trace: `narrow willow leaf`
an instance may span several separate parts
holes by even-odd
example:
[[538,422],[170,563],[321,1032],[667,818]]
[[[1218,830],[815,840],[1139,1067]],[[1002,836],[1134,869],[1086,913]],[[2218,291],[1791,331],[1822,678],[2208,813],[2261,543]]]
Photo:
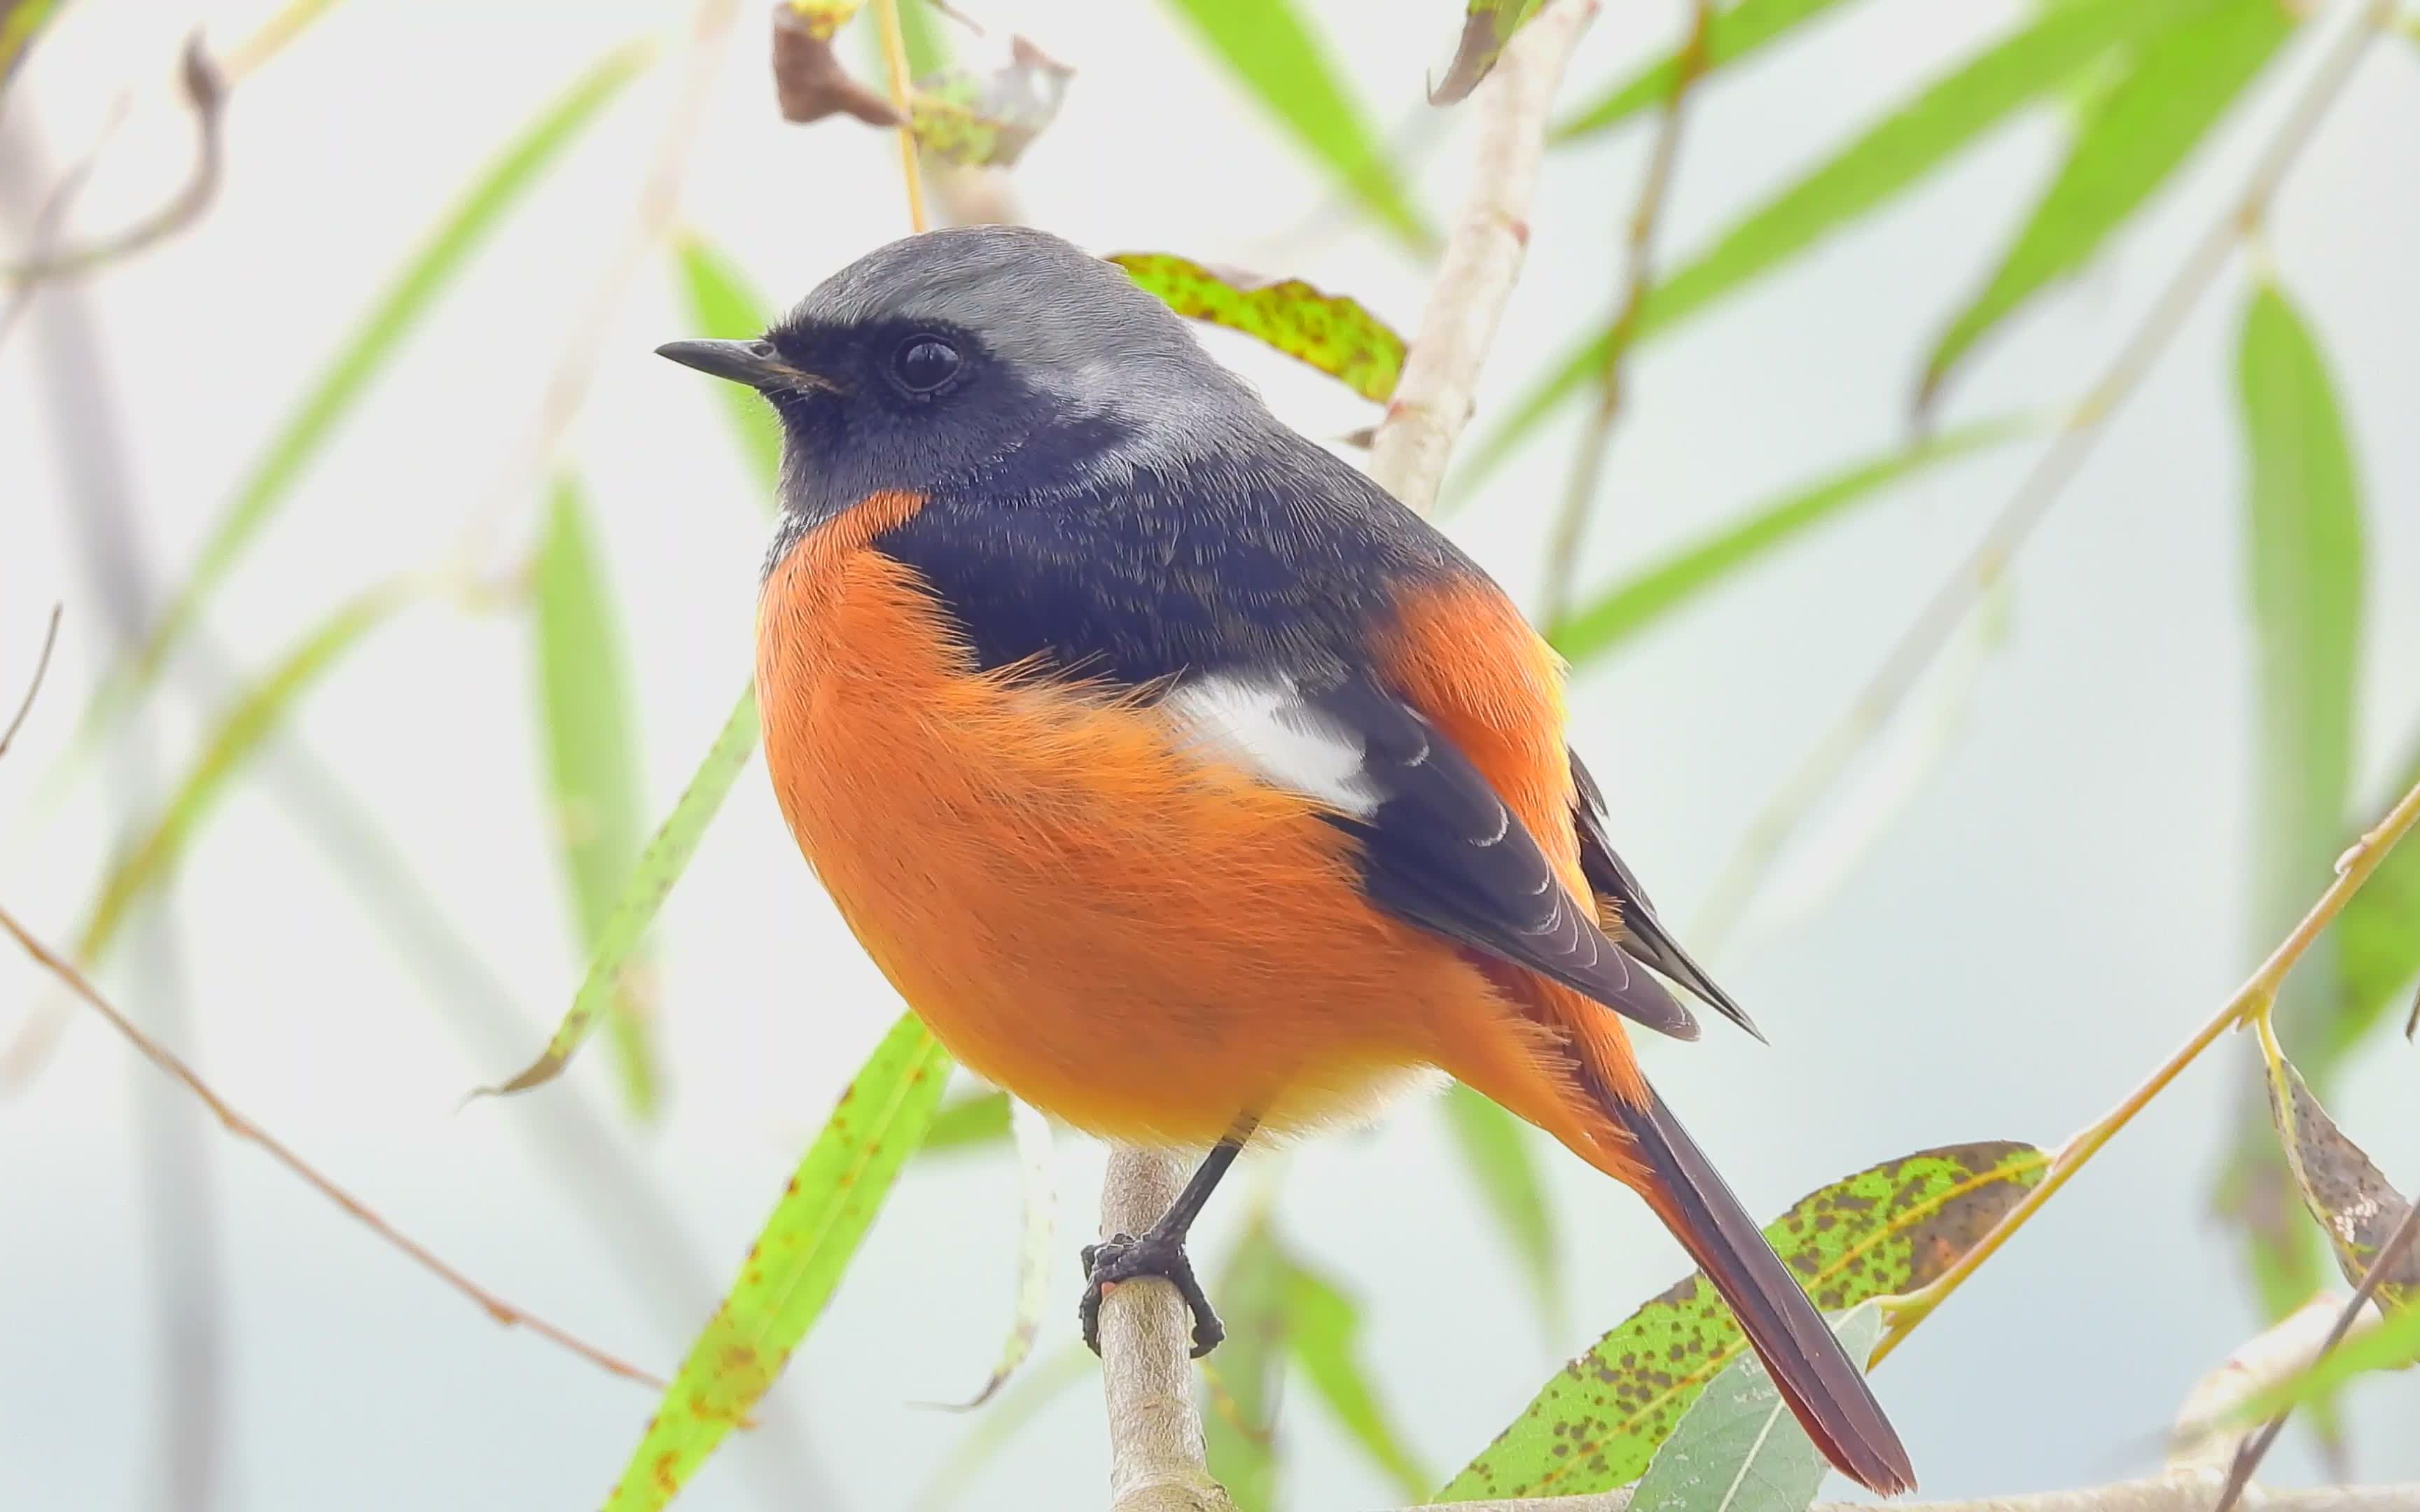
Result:
[[[697,336],[708,339],[751,339],[761,335],[771,323],[767,303],[750,287],[734,262],[695,236],[683,236],[676,246],[688,316]],[[781,458],[781,438],[776,415],[759,394],[740,384],[713,385],[729,419],[733,435],[764,483],[763,503],[769,510],[777,504],[774,489]]]
[[[623,630],[576,481],[559,477],[533,572],[540,721],[558,843],[584,952],[598,949],[620,891],[640,856],[643,802]],[[608,1017],[623,1090],[633,1111],[644,1119],[656,1109],[659,1081],[648,1026],[654,1012],[652,974],[640,952],[626,960],[609,999]]]
[[2420,1306],[2398,1310],[2374,1328],[2350,1335],[2335,1350],[2301,1372],[2250,1397],[2240,1407],[2239,1419],[2245,1424],[2256,1423],[2290,1409],[2306,1407],[2331,1399],[2341,1388],[2358,1377],[2375,1371],[2406,1369],[2420,1362]]
[[2007,418],[1965,427],[1859,464],[1748,512],[1742,519],[1640,572],[1577,609],[1550,635],[1558,650],[1575,665],[1584,663],[1683,609],[1793,541],[1878,498],[1887,486],[1935,466],[2026,434],[2038,427],[2024,418]]
[[75,946],[74,958],[87,969],[97,967],[143,893],[174,872],[197,830],[234,778],[288,717],[300,700],[370,632],[427,592],[427,582],[400,579],[374,587],[341,605],[227,707],[202,746],[200,755],[167,799],[153,825],[113,863]]
[[[2291,928],[2333,873],[2350,798],[2364,577],[2363,526],[2354,465],[2324,358],[2296,312],[2280,291],[2264,287],[2250,301],[2240,336],[2239,393],[2249,456],[2245,521],[2248,599],[2256,647],[2254,895],[2248,914],[2254,950],[2264,951]],[[2251,1243],[2252,1274],[2272,1317],[2300,1305],[2319,1281],[2318,1257],[2309,1233],[2295,1215],[2292,1180],[2267,1134],[2248,1119],[2222,1189],[2223,1208],[2242,1221]],[[2324,935],[2284,985],[2277,1009],[2289,1033],[2323,1015],[2338,995],[2336,941]]]
[[[1761,1360],[1751,1352],[1725,1368],[1689,1410],[1650,1464],[1630,1504],[1637,1512],[1807,1512],[1831,1467],[1792,1414]],[[1879,1304],[1869,1300],[1833,1320],[1833,1330],[1854,1360],[1869,1358],[1883,1328]]]
[[2173,174],[2293,32],[2297,19],[2276,0],[2224,0],[2146,39],[2129,69],[2098,100],[2056,176],[1978,294],[1954,317],[1929,357],[1914,408],[1929,412],[1957,364],[1993,330],[2053,282],[2080,270]]
[[[1711,246],[1657,284],[1642,307],[1636,340],[1641,344],[1668,332],[1920,182],[2025,107],[2051,98],[2063,82],[2107,53],[2225,0],[2081,0],[2038,11],[2028,23],[1899,106],[1855,139],[1736,223]],[[1603,367],[1611,341],[1610,321],[1579,343],[1509,407],[1506,417],[1475,447],[1456,488],[1466,492],[1492,471],[1559,405],[1590,383]]]
[[1028,1104],[1011,1101],[1007,1117],[1020,1165],[1020,1229],[1016,1259],[1016,1292],[1011,1327],[998,1362],[983,1387],[964,1408],[977,1408],[989,1401],[1030,1357],[1039,1333],[1055,1241],[1057,1194],[1052,1166],[1052,1130],[1043,1113]]
[[1290,1268],[1264,1207],[1245,1228],[1226,1260],[1214,1291],[1228,1335],[1223,1344],[1203,1361],[1202,1374],[1209,1398],[1202,1415],[1208,1471],[1214,1480],[1225,1489],[1237,1512],[1271,1512],[1280,1467],[1276,1426],[1286,1355]]
[[1056,118],[1074,71],[1021,37],[1013,39],[1009,61],[994,69],[946,69],[917,80],[909,103],[910,124],[920,147],[936,157],[962,166],[1012,167],[1035,138]]
[[1011,1142],[1011,1101],[1003,1091],[988,1090],[953,1098],[942,1105],[919,1150],[922,1157]]
[[956,1504],[984,1465],[1042,1412],[1074,1386],[1095,1374],[1098,1359],[1079,1342],[1072,1342],[1041,1360],[1007,1388],[975,1418],[968,1432],[942,1460],[913,1504],[919,1512],[939,1512]]
[[1347,91],[1324,45],[1291,0],[1166,0],[1248,88],[1259,103],[1322,161],[1351,193],[1409,249],[1424,253],[1438,241],[1386,159],[1381,139]]
[[607,1504],[608,1512],[651,1512],[666,1506],[733,1427],[747,1418],[823,1310],[908,1157],[930,1123],[952,1062],[917,1019],[907,1014],[896,1023],[852,1081],[768,1220],[733,1287],[694,1344]]
[[[1708,29],[1706,66],[1710,72],[1745,58],[1831,9],[1840,0],[1741,0],[1715,13]],[[1555,127],[1551,140],[1560,142],[1603,132],[1659,108],[1671,94],[1680,74],[1677,52],[1646,68]]]
[[[2399,845],[2387,856],[2362,888],[2349,899],[2333,930],[2337,945],[2338,996],[2323,1025],[2315,1026],[2313,1062],[2333,1069],[2394,1006],[2398,1008],[2420,967],[2420,845]],[[2400,794],[2420,783],[2420,741],[2416,741],[2393,790]]]
[[213,528],[132,670],[132,686],[116,689],[120,700],[147,684],[209,597],[434,301],[491,231],[655,54],[651,43],[630,43],[601,58],[490,162],[345,343],[278,431]]
[[[2372,1268],[2374,1257],[2411,1211],[2411,1205],[2354,1142],[2345,1135],[2277,1045],[2273,1027],[2264,1020],[2261,1025],[2269,1108],[2276,1135],[2304,1206],[2326,1238],[2346,1281],[2358,1288]],[[2405,1253],[2394,1270],[2385,1273],[2375,1292],[2381,1310],[2420,1303],[2420,1247]]]
[[1241,332],[1341,381],[1364,397],[1381,403],[1390,397],[1402,371],[1407,347],[1401,335],[1350,297],[1325,294],[1300,279],[1269,280],[1166,254],[1119,254],[1107,259],[1125,269],[1136,283],[1183,316]]
[[623,967],[645,933],[667,895],[677,881],[737,776],[756,748],[760,726],[752,683],[741,697],[706,756],[621,887],[574,1001],[540,1056],[521,1072],[499,1086],[480,1089],[474,1096],[520,1092],[558,1077],[603,1013]]
[[1528,1276],[1540,1306],[1544,1324],[1550,1334],[1559,1333],[1564,1310],[1563,1281],[1556,1223],[1528,1128],[1501,1106],[1457,1083],[1441,1099],[1447,1124],[1484,1202],[1491,1209]]
[[1429,101],[1434,105],[1450,105],[1462,101],[1492,69],[1517,30],[1536,15],[1543,0],[1467,0],[1465,27],[1446,76],[1432,91]]
[[[1439,1503],[1581,1494],[1607,1490],[1636,1479],[1709,1381],[1748,1349],[1744,1335],[1711,1285],[1695,1273],[1639,1309],[1547,1383],[1525,1412],[1435,1498]],[[2033,1146],[1988,1141],[1929,1150],[1877,1165],[1811,1194],[1762,1232],[1823,1311],[1837,1312],[1873,1298],[1916,1290],[1945,1271],[2042,1178],[2049,1157]]]
[[1434,1480],[1410,1453],[1395,1425],[1390,1421],[1372,1383],[1373,1374],[1361,1350],[1359,1306],[1336,1284],[1289,1256],[1285,1282],[1289,1354],[1325,1404],[1357,1443],[1411,1502],[1422,1500]]

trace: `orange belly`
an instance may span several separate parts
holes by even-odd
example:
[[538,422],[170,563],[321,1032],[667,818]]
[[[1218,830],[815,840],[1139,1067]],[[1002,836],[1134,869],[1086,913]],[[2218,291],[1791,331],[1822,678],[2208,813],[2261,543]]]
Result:
[[769,772],[797,841],[864,948],[915,1011],[968,1067],[1070,1124],[1119,1140],[1207,1144],[1250,1109],[1277,1133],[1359,1114],[1418,1067],[1463,1062],[1473,1038],[1521,1045],[1518,1016],[1456,949],[1373,911],[1362,898],[1347,840],[1305,799],[1182,749],[1152,710],[1094,691],[977,672],[917,574],[861,544],[914,502],[876,500],[806,538],[774,569],[760,609],[758,681]]

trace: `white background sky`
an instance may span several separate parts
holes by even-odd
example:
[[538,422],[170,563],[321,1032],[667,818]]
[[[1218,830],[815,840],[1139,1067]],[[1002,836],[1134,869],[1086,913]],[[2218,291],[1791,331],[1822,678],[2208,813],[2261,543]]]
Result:
[[[1648,1049],[1658,1081],[1758,1211],[1870,1162],[1951,1140],[2059,1137],[2107,1105],[2218,1004],[2247,965],[2248,654],[2233,349],[2247,283],[2224,276],[2019,563],[2009,629],[1945,757],[1838,887],[1779,890],[1713,965],[1773,1036]],[[234,98],[225,194],[195,231],[92,285],[151,558],[178,571],[311,375],[489,150],[615,40],[682,22],[671,0],[349,2]],[[668,1369],[712,1299],[649,1294],[533,1154],[531,1103],[455,1103],[511,1061],[466,1043],[263,783],[245,781],[214,816],[180,879],[174,914],[195,1008],[185,1045],[229,1096],[473,1275],[581,1333]],[[643,1392],[482,1318],[260,1158],[198,1124],[220,1227],[227,1337],[221,1506],[248,1509],[578,1507],[602,1497],[653,1406]],[[2047,1489],[2143,1472],[2184,1389],[2249,1332],[2253,1313],[2205,1199],[2252,1047],[2228,1042],[2105,1155],[1877,1378],[1935,1496]],[[1642,355],[1584,580],[1601,584],[1780,489],[1891,445],[1916,365],[2056,159],[2056,120],[2038,112],[1894,205]],[[1684,933],[1730,846],[2011,488],[2030,446],[1934,472],[1580,675],[1575,738],[1612,792],[1621,847]],[[620,235],[675,78],[660,67],[633,88],[444,296],[215,602],[211,631],[256,667],[368,580],[435,560],[531,430],[540,387]],[[899,1009],[801,866],[752,767],[662,918],[669,1116],[612,1144],[663,1196],[711,1287],[725,1279],[839,1087]],[[0,1107],[0,1484],[27,1509],[159,1505],[158,1342],[133,1126],[148,1069],[83,1018],[41,1080]],[[1486,1443],[1559,1361],[1683,1269],[1637,1202],[1556,1155],[1573,1324],[1549,1339],[1427,1107],[1409,1106],[1371,1135],[1311,1145],[1290,1159],[1281,1224],[1300,1248],[1361,1291],[1382,1390],[1440,1473]],[[1028,217],[1097,250],[1161,249],[1304,274],[1411,323],[1423,271],[1373,236],[1289,237],[1327,188],[1157,5],[985,0],[984,19],[1031,35],[1081,71],[1017,181]],[[384,631],[303,708],[300,734],[365,798],[520,1006],[506,1045],[534,1046],[580,972],[541,809],[522,623],[426,609]],[[2397,39],[2371,56],[2284,196],[2267,249],[2337,371],[2366,489],[2370,553],[2358,776],[2374,802],[2420,721],[2419,259],[2420,49]],[[763,516],[706,381],[649,355],[687,325],[661,263],[609,316],[593,392],[564,453],[591,488],[631,641],[651,812],[668,806],[745,679]],[[904,1184],[780,1392],[814,1470],[776,1501],[764,1444],[727,1449],[682,1505],[898,1507],[970,1423],[909,1404],[965,1396],[988,1369],[1009,1305],[1015,1179],[997,1155],[921,1171]],[[0,351],[0,687],[18,687],[49,602],[70,614],[51,694],[0,779],[0,899],[54,939],[76,925],[115,823],[104,781],[45,815],[33,800],[100,666],[101,617],[73,554],[28,329]],[[1911,85],[2004,28],[2021,6],[1868,0],[1709,89],[1691,126],[1665,245],[1691,250]],[[760,5],[744,5],[683,199],[685,216],[782,301],[906,226],[892,140],[844,120],[794,129],[772,113]],[[2330,8],[2114,254],[1990,349],[1951,400],[1953,418],[2056,403],[2081,391],[2238,181],[2341,8]],[[1481,400],[1496,406],[1609,300],[1645,138],[1634,132],[1549,159],[1529,260]],[[117,91],[158,92],[196,11],[222,42],[245,33],[268,5],[84,0],[37,53],[8,103],[59,163],[81,154]],[[1319,22],[1376,118],[1403,120],[1460,23],[1449,0],[1336,0]],[[1072,1391],[995,1462],[975,1501],[1001,1509],[1093,1504],[1106,1466],[1095,1398]],[[1527,600],[1574,430],[1567,418],[1450,528]],[[2381,1038],[2362,1058],[2337,1110],[2393,1175],[2420,1180],[2411,1050]],[[111,147],[77,224],[111,226],[154,203],[188,151],[175,114],[147,107]],[[1286,1423],[1298,1508],[1379,1507],[1391,1496],[1306,1397]],[[1668,40],[1681,6],[1609,3],[1575,66],[1575,100]],[[1318,436],[1367,423],[1361,403],[1279,358],[1218,341],[1289,419]],[[2363,1478],[2420,1475],[2412,1383],[2365,1386],[2352,1417]],[[1440,219],[1466,183],[1467,113],[1417,173]],[[1057,1163],[1070,1208],[1089,1212],[1100,1152],[1069,1137]],[[1063,1234],[1045,1350],[1072,1334],[1076,1235]],[[0,1036],[49,995],[15,965],[0,968]],[[545,1097],[606,1102],[597,1054]],[[180,765],[197,724],[178,699],[157,727]],[[2280,1481],[2318,1473],[2298,1434],[2272,1463]],[[1200,1252],[1216,1257],[1243,1203],[1209,1219]],[[526,537],[535,500],[511,499],[508,539]]]

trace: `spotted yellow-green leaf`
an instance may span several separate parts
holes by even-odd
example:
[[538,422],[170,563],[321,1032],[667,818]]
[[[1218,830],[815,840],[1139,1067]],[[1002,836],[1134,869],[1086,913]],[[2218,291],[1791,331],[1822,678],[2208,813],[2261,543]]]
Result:
[[[2275,1134],[2305,1209],[2324,1235],[2346,1281],[2357,1287],[2369,1272],[2381,1248],[2411,1211],[2412,1204],[2333,1119],[2279,1046],[2267,1020],[2260,1022],[2269,1108]],[[2376,1291],[2381,1308],[2420,1304],[2420,1248],[2415,1248],[2385,1273]]]
[[1366,398],[1382,403],[1390,396],[1401,375],[1406,349],[1404,338],[1355,299],[1322,292],[1300,279],[1268,280],[1236,270],[1214,268],[1176,255],[1128,253],[1108,258],[1126,270],[1135,282],[1183,316],[1241,332],[1339,380]]
[[953,68],[918,79],[910,98],[910,125],[921,147],[944,161],[966,166],[1011,167],[1058,114],[1074,70],[1045,54],[1024,38],[1016,38],[1008,63],[995,69],[982,71]]
[[1978,293],[1952,320],[1929,357],[1915,404],[1919,414],[1930,409],[1961,360],[1998,326],[2051,284],[2080,270],[2174,173],[2295,30],[2297,17],[2277,0],[2223,0],[2144,39],[2122,76],[2097,97],[2059,171]]
[[1748,512],[1741,520],[1641,571],[1575,610],[1550,637],[1559,651],[1575,665],[1585,663],[1689,605],[1807,533],[1878,498],[1888,486],[1931,468],[2025,434],[2034,426],[2022,418],[1988,422],[1935,437],[1859,464]]
[[[1435,1498],[1440,1502],[1570,1495],[1606,1490],[1637,1479],[1709,1381],[1748,1349],[1744,1335],[1711,1285],[1695,1273],[1639,1309],[1547,1383],[1527,1410]],[[2035,1147],[2010,1142],[1984,1142],[1927,1150],[1869,1168],[1808,1196],[1763,1232],[1821,1309],[1834,1313],[1876,1297],[1905,1293],[1930,1282],[1970,1247],[2041,1178],[2049,1158]]]
[[[1716,11],[1708,28],[1706,67],[1710,73],[1746,57],[1828,12],[1840,0],[1740,0]],[[1670,95],[1679,77],[1679,56],[1670,54],[1624,81],[1555,127],[1552,139],[1560,142],[1609,131],[1630,119],[1655,111]]]
[[1293,0],[1164,0],[1250,92],[1257,102],[1321,161],[1353,195],[1409,249],[1425,253],[1438,242],[1388,159],[1380,137],[1348,90],[1326,44]]
[[[1685,1413],[1668,1441],[1655,1452],[1629,1504],[1638,1512],[1807,1512],[1831,1467],[1791,1412],[1761,1361],[1751,1352],[1727,1365]],[[1879,1304],[1869,1300],[1832,1320],[1833,1329],[1853,1361],[1869,1357],[1883,1327]]]
[[1543,0],[1467,0],[1464,30],[1445,77],[1432,91],[1429,101],[1435,105],[1450,105],[1462,101],[1492,69],[1518,29],[1531,20],[1542,7]]
[[1285,1326],[1289,1357],[1351,1439],[1387,1475],[1408,1501],[1419,1501],[1434,1481],[1406,1445],[1402,1432],[1387,1412],[1375,1383],[1376,1377],[1361,1348],[1359,1306],[1342,1287],[1289,1254],[1285,1258]]
[[982,1089],[954,1097],[943,1103],[920,1149],[921,1157],[1008,1144],[1011,1136],[1011,1101],[1004,1092]]
[[511,1094],[540,1086],[558,1076],[605,1011],[620,973],[689,862],[708,825],[756,748],[760,726],[753,684],[744,691],[706,756],[624,882],[592,954],[586,974],[566,1014],[538,1057],[519,1073],[497,1087],[481,1089],[479,1095]]
[[[2037,11],[2019,28],[1888,112],[1857,137],[1764,201],[1657,284],[1642,306],[1635,339],[1639,345],[1659,337],[1815,246],[1822,239],[1907,192],[2027,107],[2054,99],[2060,85],[2110,52],[2226,0],[2081,0]],[[1612,338],[1610,316],[1508,406],[1504,416],[1472,450],[1455,487],[1465,493],[1489,475],[1562,403],[1590,385],[1603,369]]]
[[1278,1411],[1286,1356],[1291,1266],[1278,1241],[1264,1204],[1248,1224],[1224,1262],[1213,1293],[1228,1334],[1224,1343],[1202,1362],[1207,1398],[1202,1413],[1207,1466],[1213,1479],[1225,1489],[1237,1512],[1269,1512],[1274,1504],[1279,1469]]
[[1548,1332],[1559,1334],[1564,1306],[1563,1281],[1555,1216],[1536,1157],[1532,1130],[1500,1106],[1458,1083],[1449,1088],[1441,1102],[1450,1133],[1478,1187],[1528,1276]]
[[[688,316],[696,338],[741,340],[759,337],[770,324],[768,307],[728,257],[694,235],[685,235],[676,245]],[[778,418],[759,394],[740,384],[719,384],[712,386],[729,419],[732,434],[764,484],[762,501],[768,510],[776,505],[774,486],[782,455]]]
[[[641,847],[643,798],[622,627],[578,485],[567,475],[557,480],[533,574],[535,631],[541,729],[559,850],[584,951],[593,952],[600,943],[622,885],[637,861]],[[610,1038],[624,1093],[633,1111],[644,1118],[655,1111],[659,1083],[650,1027],[655,1009],[653,974],[642,952],[631,953],[607,999]]]
[[825,1128],[805,1155],[749,1254],[737,1279],[692,1347],[607,1504],[608,1512],[653,1512],[666,1506],[732,1427],[747,1418],[825,1307],[908,1159],[931,1121],[951,1066],[948,1055],[911,1014],[895,1024],[845,1091]]

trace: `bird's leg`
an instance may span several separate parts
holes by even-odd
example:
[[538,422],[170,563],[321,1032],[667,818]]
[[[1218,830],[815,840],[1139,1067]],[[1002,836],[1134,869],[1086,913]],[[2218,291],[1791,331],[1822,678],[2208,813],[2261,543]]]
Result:
[[1089,1284],[1078,1307],[1083,1339],[1095,1353],[1099,1352],[1098,1322],[1102,1297],[1109,1287],[1130,1280],[1156,1276],[1171,1284],[1186,1303],[1193,1320],[1193,1358],[1202,1357],[1224,1338],[1224,1328],[1196,1277],[1184,1245],[1190,1228],[1257,1125],[1257,1116],[1246,1115],[1211,1149],[1165,1213],[1139,1237],[1120,1233],[1080,1251]]

